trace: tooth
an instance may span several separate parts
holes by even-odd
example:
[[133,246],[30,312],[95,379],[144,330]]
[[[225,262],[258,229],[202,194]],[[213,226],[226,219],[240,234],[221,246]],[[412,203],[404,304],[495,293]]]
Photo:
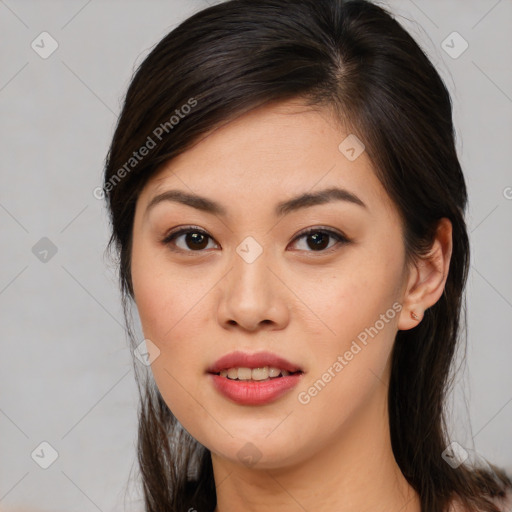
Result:
[[278,377],[280,374],[281,370],[275,367],[269,367],[269,377],[273,378],[274,377]]
[[247,380],[264,381],[270,378],[276,378],[280,376],[287,376],[291,374],[291,372],[274,367],[264,366],[266,367],[255,368],[253,369],[245,367],[236,367],[223,370],[219,372],[220,376],[228,378],[232,380]]
[[242,367],[240,368],[238,368],[238,379],[241,380],[251,380],[252,371],[250,368]]
[[252,369],[251,378],[254,380],[264,380],[268,378],[269,376],[269,369],[266,365],[266,367]]
[[238,369],[236,368],[230,368],[228,371],[227,376],[228,378],[233,379],[237,379],[238,377]]

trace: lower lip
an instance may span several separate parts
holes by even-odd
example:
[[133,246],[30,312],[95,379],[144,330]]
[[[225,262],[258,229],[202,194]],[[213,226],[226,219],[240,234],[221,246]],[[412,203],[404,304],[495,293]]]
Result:
[[215,388],[224,396],[236,403],[246,405],[260,405],[273,402],[296,386],[303,374],[298,372],[297,374],[275,378],[265,381],[247,381],[233,380],[214,374],[210,374]]

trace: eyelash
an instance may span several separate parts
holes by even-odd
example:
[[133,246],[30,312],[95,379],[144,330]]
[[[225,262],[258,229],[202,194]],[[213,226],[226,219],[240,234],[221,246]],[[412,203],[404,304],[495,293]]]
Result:
[[[311,250],[306,252],[329,254],[338,249],[340,244],[343,245],[350,243],[349,239],[340,233],[326,228],[318,227],[310,228],[298,234],[291,243],[293,243],[300,239],[308,236],[308,235],[321,233],[329,236],[335,239],[338,243],[328,249],[323,249],[319,251],[315,251]],[[198,250],[188,250],[172,247],[172,242],[181,235],[192,233],[204,235],[213,240],[213,239],[206,231],[194,226],[187,226],[178,230],[168,233],[161,242],[163,245],[168,246],[173,252],[190,253],[201,253],[206,251],[204,249]]]

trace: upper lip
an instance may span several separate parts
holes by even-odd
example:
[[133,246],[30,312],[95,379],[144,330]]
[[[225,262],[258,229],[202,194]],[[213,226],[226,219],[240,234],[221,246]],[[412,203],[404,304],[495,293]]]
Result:
[[292,363],[284,358],[270,352],[246,353],[240,351],[236,351],[223,356],[210,366],[207,370],[208,373],[218,373],[223,370],[226,370],[230,368],[237,368],[244,367],[253,369],[254,368],[261,368],[267,366],[285,370],[291,373],[301,371],[300,367]]

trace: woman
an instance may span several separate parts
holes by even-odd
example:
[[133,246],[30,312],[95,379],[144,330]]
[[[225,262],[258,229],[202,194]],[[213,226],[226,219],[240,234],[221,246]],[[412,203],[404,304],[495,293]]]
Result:
[[[502,469],[472,465],[466,449],[447,437],[443,405],[459,331],[460,315],[469,263],[469,243],[464,217],[467,199],[466,186],[455,148],[450,97],[438,73],[413,39],[384,9],[363,0],[231,0],[198,12],[169,33],[142,62],[130,85],[106,161],[104,186],[113,228],[109,246],[117,248],[125,312],[135,352],[146,365],[135,364],[140,390],[139,457],[146,511],[389,511],[509,511],[512,483]],[[132,333],[129,309],[135,303],[145,340]]]

